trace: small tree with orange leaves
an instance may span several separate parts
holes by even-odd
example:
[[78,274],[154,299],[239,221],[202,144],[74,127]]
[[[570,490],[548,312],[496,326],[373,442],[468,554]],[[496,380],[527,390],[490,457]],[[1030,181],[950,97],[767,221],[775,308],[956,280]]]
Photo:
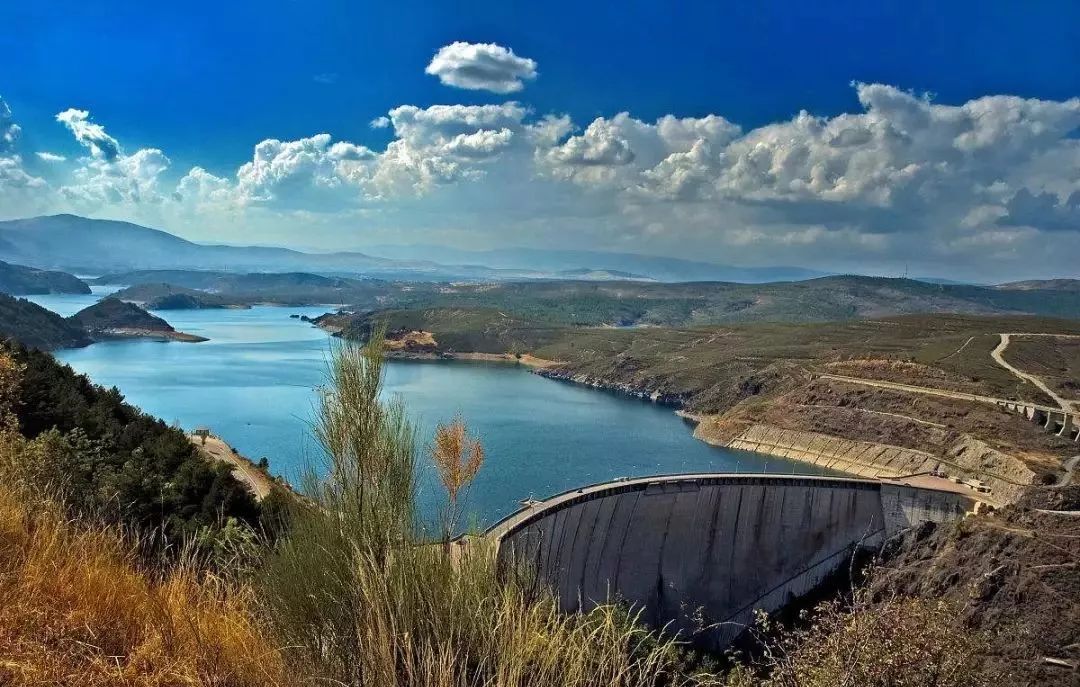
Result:
[[443,519],[444,539],[448,540],[454,533],[460,513],[461,498],[477,475],[484,461],[484,449],[479,440],[470,436],[467,425],[459,416],[447,424],[440,424],[435,431],[434,441],[429,448],[430,455],[439,473],[440,479],[448,494],[447,509]]

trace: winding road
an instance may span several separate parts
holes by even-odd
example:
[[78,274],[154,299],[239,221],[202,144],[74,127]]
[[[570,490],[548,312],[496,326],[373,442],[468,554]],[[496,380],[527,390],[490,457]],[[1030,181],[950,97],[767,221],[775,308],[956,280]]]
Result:
[[[990,354],[995,362],[1020,379],[1033,385],[1042,391],[1056,403],[1058,407],[1027,403],[1024,404],[1044,411],[1063,412],[1076,416],[1079,403],[1064,399],[1042,380],[1037,376],[1020,370],[1005,360],[1004,353],[1010,344],[1012,336],[1047,336],[1067,338],[1080,338],[1080,335],[1042,333],[1012,332],[1014,333],[999,333],[1000,341]],[[825,373],[819,377],[837,381],[893,390],[964,400],[995,404],[999,405],[1014,401],[1007,399],[879,380]],[[1056,485],[1061,486],[1072,483],[1077,469],[1080,468],[1080,455],[1064,460],[1062,473]],[[948,357],[961,352],[972,341],[971,337],[960,348]]]
[[1061,397],[1037,376],[1019,370],[1004,359],[1003,354],[1010,343],[1012,336],[1050,336],[1068,338],[1080,338],[1078,335],[1066,335],[1035,333],[1001,333],[999,344],[991,351],[991,357],[1000,365],[1021,379],[1034,385],[1055,401],[1061,410],[1071,413],[1075,412],[1072,402]]

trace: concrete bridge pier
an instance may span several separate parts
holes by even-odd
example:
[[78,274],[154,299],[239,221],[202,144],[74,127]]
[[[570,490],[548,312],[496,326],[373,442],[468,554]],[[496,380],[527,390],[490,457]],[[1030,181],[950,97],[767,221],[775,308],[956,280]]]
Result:
[[1074,423],[1073,416],[1067,413],[1063,413],[1063,419],[1061,427],[1057,433],[1058,435],[1066,438],[1070,438]]
[[1051,433],[1057,433],[1059,425],[1058,418],[1058,414],[1053,412],[1047,412],[1045,423],[1043,423],[1043,427]]

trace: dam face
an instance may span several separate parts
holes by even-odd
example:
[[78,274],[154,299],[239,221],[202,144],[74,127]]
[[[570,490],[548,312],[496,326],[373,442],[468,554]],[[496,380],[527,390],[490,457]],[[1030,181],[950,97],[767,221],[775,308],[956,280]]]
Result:
[[759,475],[679,475],[607,483],[565,493],[516,513],[487,531],[498,543],[498,555],[504,571],[526,571],[543,579],[557,592],[563,611],[586,610],[601,603],[617,599],[641,611],[642,622],[690,634],[706,625],[712,628],[696,638],[713,650],[723,649],[752,622],[755,608],[771,612],[815,588],[827,576],[848,563],[858,548],[878,549],[890,535],[922,522],[956,519],[973,508],[970,499],[959,494],[867,480]]

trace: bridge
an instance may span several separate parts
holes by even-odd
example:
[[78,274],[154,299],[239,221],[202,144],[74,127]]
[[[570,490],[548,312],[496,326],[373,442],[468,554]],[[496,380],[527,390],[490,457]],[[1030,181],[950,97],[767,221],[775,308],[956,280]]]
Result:
[[1080,419],[1077,414],[1062,408],[1055,408],[1043,405],[1002,399],[997,401],[997,404],[1011,411],[1021,414],[1030,421],[1044,428],[1049,432],[1080,444]]
[[959,519],[976,507],[971,496],[951,490],[911,486],[898,482],[826,477],[718,473],[674,475],[618,480],[566,492],[526,507],[492,526],[485,535],[496,542],[503,572],[525,570],[542,578],[556,591],[563,611],[576,612],[616,598],[632,605],[646,624],[690,634],[704,625],[711,628],[696,639],[713,650],[723,650],[752,622],[755,608],[771,612],[817,587],[825,578],[848,564],[856,550],[877,550],[890,537],[914,525]]

